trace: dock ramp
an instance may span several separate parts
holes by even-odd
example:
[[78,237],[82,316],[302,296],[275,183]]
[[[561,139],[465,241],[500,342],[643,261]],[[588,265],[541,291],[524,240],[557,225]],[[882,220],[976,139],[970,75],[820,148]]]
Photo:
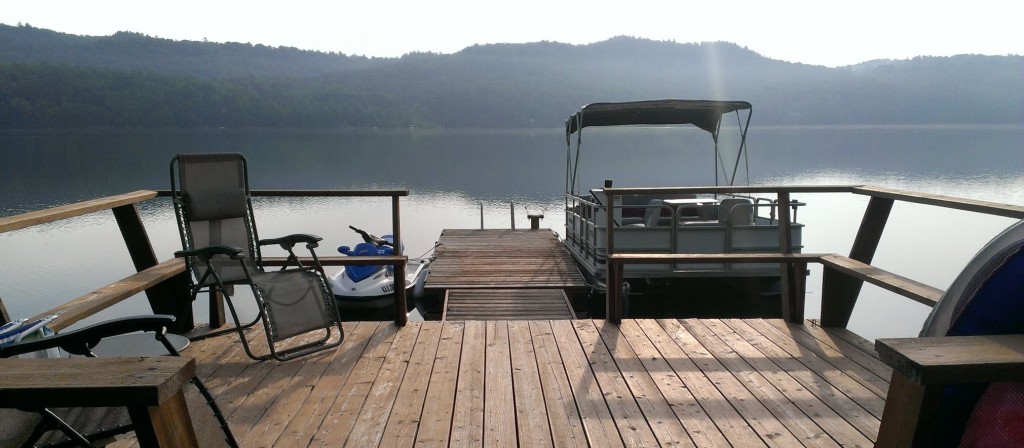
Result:
[[587,283],[575,263],[554,232],[549,229],[524,230],[482,229],[444,229],[439,239],[436,258],[431,264],[431,272],[424,285],[426,293],[442,297],[444,302],[443,318],[463,320],[573,319],[572,298],[589,290]]

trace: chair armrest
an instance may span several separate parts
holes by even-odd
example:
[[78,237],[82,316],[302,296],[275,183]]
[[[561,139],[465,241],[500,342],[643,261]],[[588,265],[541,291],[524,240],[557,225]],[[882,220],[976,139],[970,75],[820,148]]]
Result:
[[181,258],[184,257],[197,256],[209,259],[210,258],[215,255],[225,255],[235,259],[245,257],[242,249],[223,245],[214,245],[190,250],[182,250],[174,252],[175,257]]
[[261,246],[272,245],[277,244],[286,250],[289,249],[298,243],[306,243],[308,249],[312,249],[318,247],[318,242],[322,240],[322,238],[318,236],[309,234],[293,234],[284,237],[269,239],[262,239],[257,243]]
[[0,358],[4,358],[37,351],[58,347],[71,354],[80,355],[86,354],[104,338],[117,335],[141,331],[164,333],[175,321],[174,316],[166,315],[150,315],[146,316],[135,316],[115,319],[95,324],[85,327],[36,340],[19,342],[0,349]]
[[875,346],[881,360],[912,381],[924,385],[1001,382],[1006,381],[1024,381],[1024,334],[1008,335],[927,337],[918,338],[878,339]]

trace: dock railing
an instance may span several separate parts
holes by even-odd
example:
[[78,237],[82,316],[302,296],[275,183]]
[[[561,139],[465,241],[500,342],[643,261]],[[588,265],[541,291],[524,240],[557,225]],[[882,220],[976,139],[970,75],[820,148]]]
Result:
[[[177,318],[173,332],[186,333],[196,329],[190,296],[188,274],[183,260],[179,258],[158,261],[136,204],[162,196],[170,196],[169,191],[142,190],[0,218],[0,234],[106,210],[112,211],[137,272],[44,312],[35,317],[58,315],[48,326],[56,332],[144,291],[154,313],[173,315]],[[357,265],[391,265],[395,267],[396,278],[395,305],[395,323],[402,326],[406,323],[408,313],[405,294],[405,272],[407,257],[401,253],[400,210],[399,198],[408,195],[408,190],[252,190],[252,196],[325,197],[391,197],[392,232],[397,253],[390,256],[360,257],[329,256],[319,258],[323,265],[332,266]],[[215,293],[210,300],[210,329],[222,326],[225,321],[223,302]],[[271,266],[284,264],[284,257],[264,257],[264,263]],[[11,320],[0,299],[0,324]]]
[[[676,254],[614,253],[614,215],[606,212],[607,264],[606,320],[618,324],[624,316],[623,289],[612,285],[623,285],[625,264],[703,263],[779,263],[780,267],[783,318],[790,322],[801,323],[804,319],[804,287],[807,263],[820,263],[823,268],[820,324],[826,327],[846,327],[865,281],[926,305],[933,307],[945,291],[870,265],[874,256],[894,202],[901,201],[1018,219],[1024,219],[1024,206],[1013,205],[862,185],[832,185],[828,186],[733,186],[666,188],[608,188],[604,190],[610,204],[614,204],[614,197],[623,195],[734,194],[773,194],[777,196],[780,253]],[[846,193],[870,196],[869,201],[848,257],[831,253],[797,254],[788,252],[792,246],[790,226],[791,196],[795,193]]]

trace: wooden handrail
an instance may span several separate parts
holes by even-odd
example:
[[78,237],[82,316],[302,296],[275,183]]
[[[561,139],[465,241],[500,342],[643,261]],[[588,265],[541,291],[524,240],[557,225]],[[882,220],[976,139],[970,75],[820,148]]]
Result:
[[811,185],[791,186],[769,185],[756,185],[754,186],[712,186],[690,187],[616,187],[603,189],[606,194],[618,196],[625,195],[656,195],[679,194],[723,194],[746,193],[776,193],[780,192],[799,193],[849,193],[863,186],[855,185]]
[[713,254],[659,254],[637,253],[617,253],[608,257],[609,262],[613,262],[617,264],[663,264],[686,263],[704,263],[708,264],[721,263],[777,263],[800,262],[819,262],[821,257],[833,255],[833,254],[799,253],[786,254],[782,253],[735,253]]
[[[405,189],[389,190],[356,190],[312,189],[280,190],[266,189],[253,189],[249,191],[252,196],[263,197],[404,197],[409,195],[409,190]],[[157,190],[157,195],[163,197],[167,197],[171,196],[171,190]]]
[[851,277],[871,283],[933,308],[943,294],[943,290],[900,276],[850,258],[834,254],[830,254],[821,257],[818,261],[824,265],[837,270]]
[[[767,253],[690,254],[667,254],[619,253],[610,255],[607,259],[610,278],[622,272],[623,265],[630,264],[716,263],[783,263],[802,264],[816,262],[833,269],[845,276],[868,282],[933,308],[944,291],[838,254],[823,254],[807,253],[801,254]],[[823,308],[831,298],[822,296]]]
[[[610,204],[615,196],[634,195],[772,193],[779,195],[780,206],[793,193],[852,193],[871,197],[849,257],[832,254],[824,255],[814,261],[825,265],[822,292],[823,298],[821,324],[828,327],[846,327],[856,302],[863,282],[867,281],[926,305],[933,306],[943,294],[942,290],[878,269],[870,265],[894,202],[901,201],[1024,220],[1024,206],[1014,205],[864,185],[791,186],[762,186],[749,186],[671,187],[645,188],[604,188]],[[679,260],[689,263],[714,263],[721,262],[754,263],[757,259],[730,258],[742,254],[687,255],[682,258],[668,258],[664,255],[642,254],[629,254],[630,263],[664,264],[669,260]],[[797,308],[803,303],[796,300],[801,293],[793,289],[793,279],[800,275],[792,270],[805,261],[801,257],[781,261],[784,288],[783,295],[788,297],[784,312]],[[609,256],[609,271],[606,277],[609,285],[621,284],[622,269],[612,269],[616,263],[622,264],[625,259],[614,254],[614,238],[615,226],[610,211],[607,216],[606,246]],[[608,287],[609,319],[614,322],[620,318],[621,302],[617,288]],[[785,236],[780,225],[780,242],[784,243]],[[778,261],[768,256],[765,262]],[[800,317],[798,312],[788,317]]]
[[185,272],[185,266],[182,259],[169,259],[157,265],[107,285],[40,314],[32,320],[51,315],[59,316],[49,323],[48,327],[54,330],[61,330],[77,322],[124,300]]
[[[353,257],[345,256],[337,256],[317,257],[322,266],[359,266],[390,265],[394,266],[407,264],[408,257],[403,255],[401,256],[393,255],[391,256],[357,256]],[[263,257],[262,261],[265,266],[283,266],[287,264],[287,257]],[[298,257],[301,263],[312,263],[312,257]]]
[[[154,311],[174,315],[178,318],[174,331],[189,331],[193,325],[187,283],[187,274],[183,260],[173,259],[158,263],[134,204],[160,196],[171,196],[169,191],[142,190],[101,198],[0,218],[0,234],[104,210],[112,210],[138,272],[42,313],[37,317],[59,315],[49,326],[56,331],[62,329],[141,292],[146,292]],[[334,197],[390,197],[392,201],[394,235],[396,246],[400,247],[400,222],[398,214],[398,198],[409,195],[408,189],[391,190],[252,190],[253,196]],[[392,256],[372,257],[321,257],[322,264],[329,266],[386,264],[396,266],[396,323],[403,324],[407,318],[404,283],[404,270],[408,259],[403,255],[397,254]],[[263,261],[269,265],[282,265],[285,258],[269,257]]]
[[910,192],[874,186],[861,186],[852,188],[852,193],[870,196],[934,206],[1019,219],[1024,219],[1024,206],[1020,206],[933,194]]
[[53,222],[86,214],[115,208],[140,202],[156,197],[158,192],[146,190],[142,190],[134,192],[91,200],[7,217],[0,217],[0,233],[4,233],[46,223]]

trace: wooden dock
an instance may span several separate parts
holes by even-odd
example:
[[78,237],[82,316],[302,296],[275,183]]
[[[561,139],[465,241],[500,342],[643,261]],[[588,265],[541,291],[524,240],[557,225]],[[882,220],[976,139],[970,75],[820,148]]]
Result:
[[[594,447],[719,446],[751,447],[871,446],[877,434],[891,371],[877,359],[868,342],[844,330],[827,330],[812,324],[788,324],[780,320],[626,320],[618,326],[600,320],[413,322],[402,328],[386,322],[346,322],[347,339],[341,348],[289,362],[252,362],[242,351],[236,336],[228,335],[194,343],[182,354],[197,357],[199,373],[221,406],[237,439],[246,447],[377,446],[590,446]],[[260,330],[252,330],[249,337],[256,341],[263,337]]]
[[553,231],[548,229],[528,230],[484,230],[444,229],[439,239],[439,244],[425,284],[425,293],[442,298],[442,318],[461,320],[574,319],[570,298],[588,292],[588,285],[574,262]]

